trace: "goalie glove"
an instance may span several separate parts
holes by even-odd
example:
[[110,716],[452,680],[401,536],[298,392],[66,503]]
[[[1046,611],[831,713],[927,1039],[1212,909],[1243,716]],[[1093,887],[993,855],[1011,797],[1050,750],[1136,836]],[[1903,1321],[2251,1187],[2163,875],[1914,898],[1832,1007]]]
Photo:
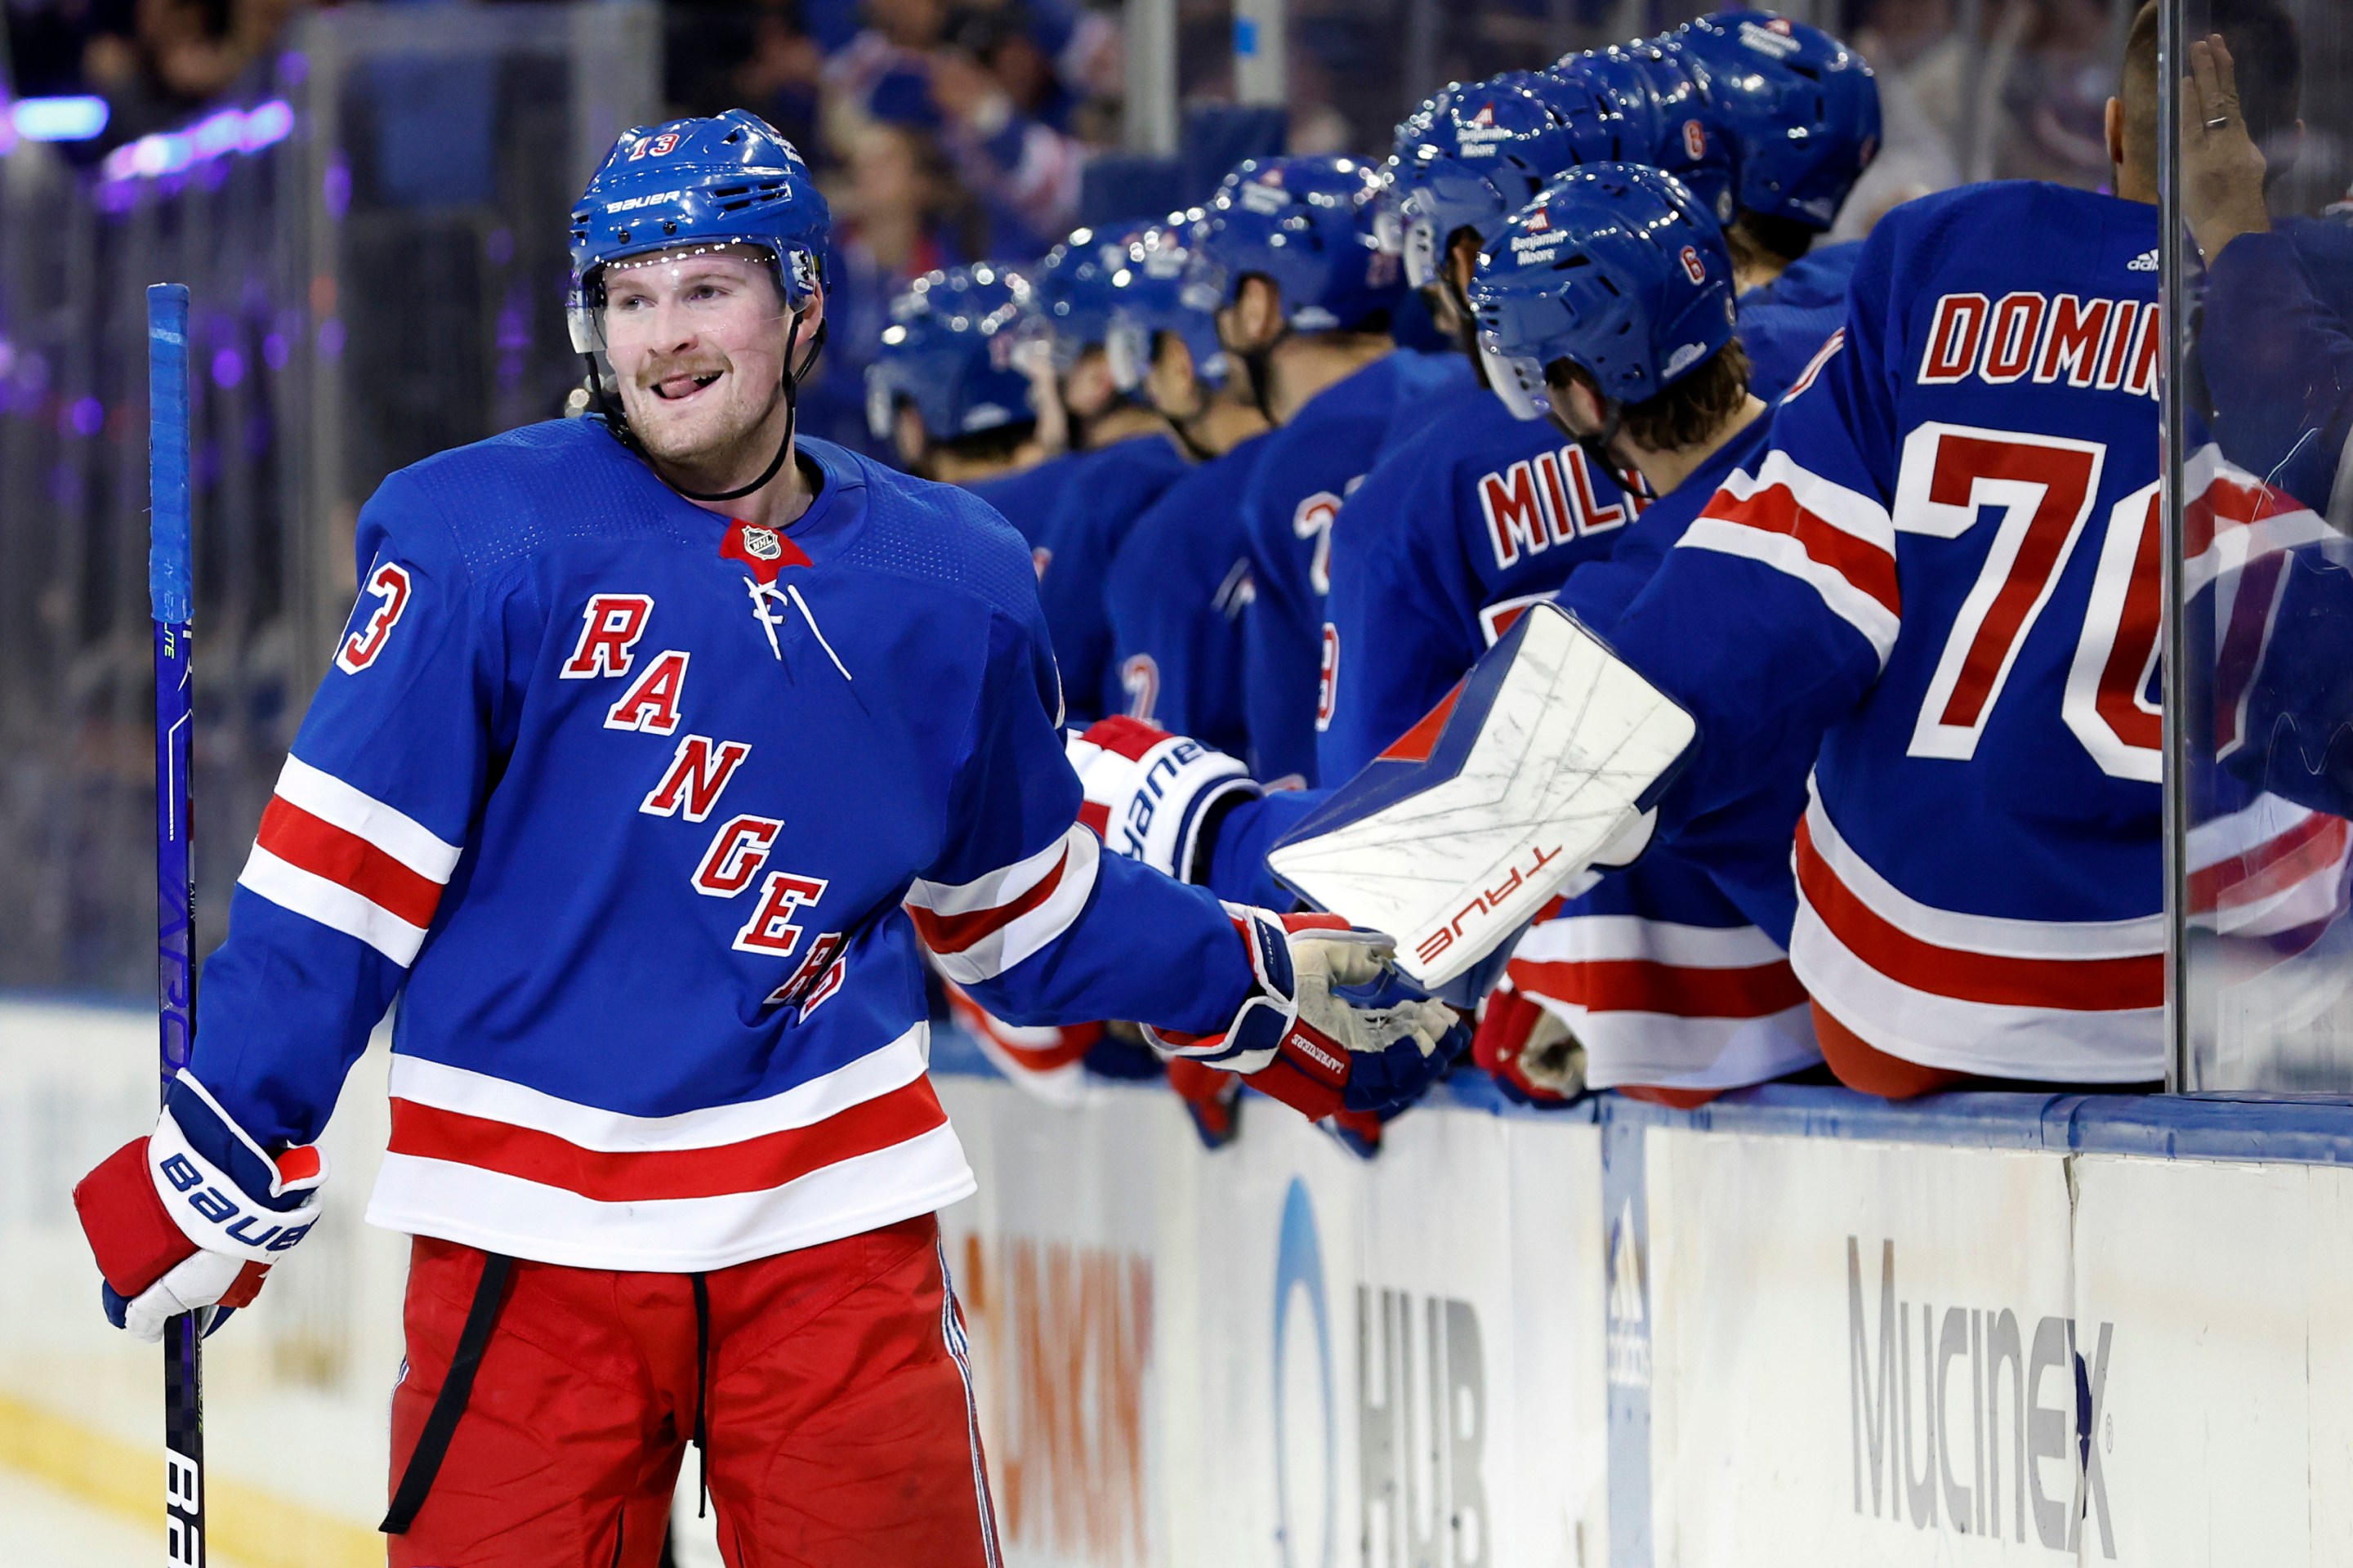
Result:
[[318,1218],[325,1164],[314,1145],[293,1146],[272,1157],[243,1130],[189,1072],[173,1079],[154,1133],[124,1145],[86,1176],[73,1192],[78,1213],[103,1277],[103,1300],[109,1321],[148,1341],[159,1340],[170,1318],[196,1310],[206,1333],[257,1295],[269,1269],[307,1234]]
[[1524,1106],[1567,1106],[1585,1091],[1586,1053],[1567,1023],[1531,997],[1506,983],[1489,994],[1481,1012],[1472,1048],[1474,1064],[1491,1075],[1505,1097]]
[[1116,715],[1066,736],[1067,756],[1082,786],[1082,822],[1097,832],[1112,853],[1145,863],[1177,880],[1198,885],[1206,880],[1217,824],[1232,807],[1263,793],[1240,761],[1188,736],[1172,734],[1139,719]]
[[1390,962],[1394,946],[1385,935],[1352,928],[1335,916],[1283,916],[1228,905],[1228,908],[1250,952],[1257,984],[1221,1035],[1199,1038],[1146,1031],[1163,1052],[1246,1075],[1252,1086],[1320,1122],[1343,1111],[1377,1112],[1407,1106],[1444,1073],[1470,1039],[1451,1011],[1404,980]]

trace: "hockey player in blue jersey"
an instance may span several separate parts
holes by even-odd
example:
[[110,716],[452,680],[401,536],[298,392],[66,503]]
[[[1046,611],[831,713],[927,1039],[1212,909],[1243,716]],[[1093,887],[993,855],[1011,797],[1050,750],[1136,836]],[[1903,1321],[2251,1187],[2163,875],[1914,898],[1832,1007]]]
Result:
[[978,502],[793,433],[797,385],[823,341],[825,208],[797,154],[762,122],[738,111],[626,132],[574,213],[575,323],[603,417],[524,428],[390,477],[361,514],[358,604],[294,745],[202,983],[194,1054],[153,1132],[101,1162],[75,1194],[119,1323],[153,1337],[172,1316],[243,1301],[316,1222],[324,1171],[313,1147],[352,1063],[395,998],[392,1136],[370,1217],[416,1237],[407,1283],[407,1362],[393,1406],[393,1564],[651,1565],[684,1444],[699,1443],[732,1561],[984,1564],[997,1560],[961,1335],[931,1215],[973,1181],[928,1081],[918,939],[1005,1017],[1145,1019],[1168,1049],[1237,1070],[1314,1113],[1409,1096],[1436,1065],[1445,1011],[1389,987],[1380,944],[1341,929],[1305,933],[1100,853],[1056,726],[1056,682],[1030,567],[1015,535]]
[[1119,712],[1205,741],[1236,757],[1249,756],[1242,618],[1254,593],[1243,504],[1269,429],[1239,373],[1229,374],[1212,313],[1187,304],[1182,288],[1191,220],[1174,216],[1145,235],[1125,281],[1118,285],[1108,344],[1113,371],[1124,387],[1148,398],[1201,461],[1170,485],[1136,522],[1114,560],[1104,588],[1112,634],[1111,666],[1121,688]]
[[1252,750],[1261,767],[1281,779],[1312,783],[1330,524],[1351,486],[1371,465],[1401,415],[1467,373],[1459,357],[1398,351],[1388,334],[1389,320],[1405,290],[1399,256],[1377,234],[1378,173],[1375,165],[1345,156],[1251,159],[1226,176],[1195,229],[1186,288],[1198,308],[1215,311],[1224,349],[1244,369],[1261,408],[1279,429],[1265,445],[1245,501],[1255,594],[1243,618],[1250,669],[1246,695]]
[[[1656,499],[1606,560],[1586,562],[1568,574],[1552,599],[1605,638],[1725,479],[1761,460],[1771,427],[1735,331],[1729,250],[1713,219],[1676,181],[1646,167],[1600,165],[1570,172],[1519,213],[1482,255],[1471,294],[1497,393],[1518,418],[1546,423],[1608,461],[1639,474]],[[1800,778],[1784,775],[1780,787],[1673,850],[1661,847],[1567,902],[1516,944],[1508,983],[1561,1017],[1585,1049],[1587,1083],[1684,1106],[1810,1065],[1819,1059],[1804,995],[1785,958],[1795,906],[1787,850],[1805,799]],[[1529,1071],[1502,1030],[1482,1029],[1481,1053],[1504,1076],[1558,1090],[1559,1069]]]
[[1060,387],[1082,450],[1070,459],[1068,479],[1046,515],[1035,546],[1040,587],[1071,719],[1082,723],[1123,709],[1126,697],[1113,651],[1105,586],[1113,561],[1142,514],[1191,466],[1170,425],[1153,408],[1120,386],[1110,366],[1107,343],[1119,276],[1141,262],[1144,224],[1076,232],[1038,269],[1042,321],[1049,334]]

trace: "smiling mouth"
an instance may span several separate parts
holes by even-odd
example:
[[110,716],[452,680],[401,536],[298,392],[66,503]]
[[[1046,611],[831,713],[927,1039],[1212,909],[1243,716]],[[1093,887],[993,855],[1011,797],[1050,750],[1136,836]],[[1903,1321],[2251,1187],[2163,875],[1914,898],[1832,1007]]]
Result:
[[724,371],[712,371],[704,373],[680,373],[668,376],[654,383],[650,389],[657,397],[668,401],[677,401],[688,399],[712,385],[723,375]]

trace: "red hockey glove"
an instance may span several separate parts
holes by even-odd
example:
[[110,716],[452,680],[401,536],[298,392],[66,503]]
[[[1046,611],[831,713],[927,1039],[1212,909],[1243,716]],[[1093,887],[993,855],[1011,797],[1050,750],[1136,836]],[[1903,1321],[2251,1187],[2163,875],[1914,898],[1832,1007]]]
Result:
[[1390,963],[1393,948],[1388,937],[1350,927],[1339,916],[1321,915],[1274,916],[1267,911],[1228,905],[1250,955],[1258,983],[1222,1034],[1200,1039],[1147,1031],[1147,1037],[1166,1053],[1249,1076],[1251,1085],[1319,1121],[1343,1111],[1380,1111],[1409,1104],[1436,1080],[1468,1043],[1468,1033],[1450,1009],[1406,982]]
[[1214,824],[1232,805],[1262,793],[1240,761],[1186,736],[1173,735],[1142,720],[1115,715],[1067,736],[1067,755],[1083,787],[1081,821],[1096,832],[1113,853],[1144,863],[1179,881],[1203,881],[1215,842]]
[[1492,1075],[1506,1097],[1524,1105],[1554,1106],[1567,1104],[1584,1092],[1585,1052],[1565,1022],[1507,981],[1490,993],[1482,1009],[1472,1048],[1474,1064]]
[[1182,1100],[1203,1146],[1212,1151],[1227,1146],[1239,1137],[1242,1077],[1233,1072],[1223,1071],[1187,1056],[1173,1056],[1166,1061],[1167,1082]]
[[272,1157],[243,1131],[190,1074],[174,1078],[154,1133],[123,1146],[86,1176],[73,1192],[77,1211],[105,1281],[104,1300],[110,1320],[145,1340],[160,1340],[168,1319],[190,1311],[203,1311],[206,1330],[257,1295],[269,1267],[299,1243],[317,1220],[325,1165],[314,1146],[296,1146]]

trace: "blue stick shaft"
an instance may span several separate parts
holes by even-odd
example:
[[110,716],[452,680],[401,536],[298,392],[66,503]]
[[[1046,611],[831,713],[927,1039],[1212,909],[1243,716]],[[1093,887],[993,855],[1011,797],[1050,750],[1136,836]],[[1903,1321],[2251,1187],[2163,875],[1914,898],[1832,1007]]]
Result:
[[[161,1076],[164,1086],[188,1062],[193,1042],[193,895],[189,768],[193,711],[191,642],[193,598],[188,343],[189,290],[184,285],[160,284],[147,290],[150,363],[151,602],[153,628],[157,809],[158,1006]],[[200,1331],[197,1317],[185,1314],[168,1324],[164,1339],[167,1563],[199,1568],[206,1563]]]

